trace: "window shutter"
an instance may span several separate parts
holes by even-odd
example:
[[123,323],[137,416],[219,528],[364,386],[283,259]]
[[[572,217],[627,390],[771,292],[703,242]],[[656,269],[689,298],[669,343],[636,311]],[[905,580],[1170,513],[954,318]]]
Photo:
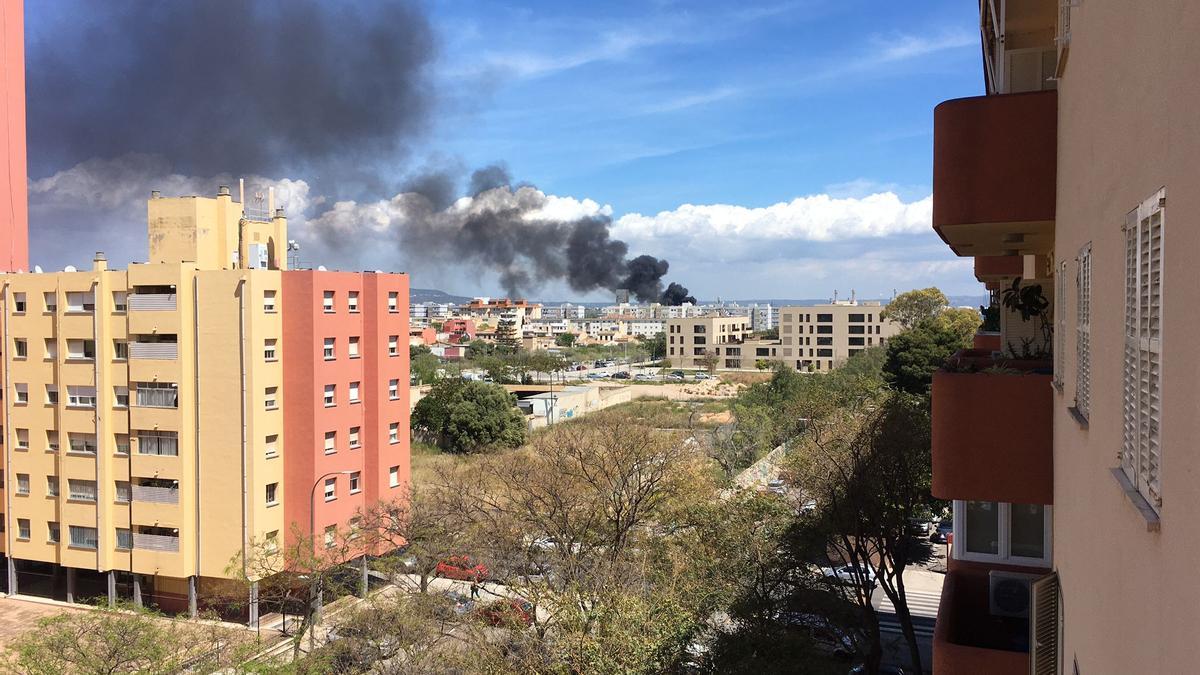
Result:
[[1091,243],[1080,249],[1078,260],[1076,310],[1077,353],[1076,364],[1077,369],[1075,406],[1080,415],[1087,418],[1090,412],[1090,322],[1091,278]]
[[1053,377],[1054,383],[1061,388],[1064,380],[1065,342],[1066,292],[1067,277],[1066,272],[1067,266],[1065,261],[1060,261],[1055,276],[1054,320],[1053,353],[1054,364]]
[[1055,572],[1031,582],[1030,630],[1030,675],[1058,675],[1061,658],[1061,622],[1060,599],[1058,578]]

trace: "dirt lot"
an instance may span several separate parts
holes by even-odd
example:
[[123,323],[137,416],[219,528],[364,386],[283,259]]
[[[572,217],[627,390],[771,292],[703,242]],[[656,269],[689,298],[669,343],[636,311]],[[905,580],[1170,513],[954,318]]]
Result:
[[89,611],[84,609],[76,609],[59,605],[6,597],[0,597],[0,650],[6,648],[9,643],[25,632],[33,628],[39,619],[66,612]]

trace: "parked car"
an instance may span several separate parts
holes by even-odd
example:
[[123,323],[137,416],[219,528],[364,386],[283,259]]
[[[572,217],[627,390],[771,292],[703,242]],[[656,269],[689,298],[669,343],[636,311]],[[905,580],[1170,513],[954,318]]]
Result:
[[669,379],[677,381],[683,381],[685,378],[685,374],[681,371],[672,371],[668,376]]
[[916,518],[910,518],[908,522],[910,533],[916,536],[922,536],[930,534],[933,529],[933,525],[927,520]]
[[588,373],[586,376],[587,379],[592,380],[602,379],[604,376],[598,373]]
[[854,641],[848,633],[825,617],[818,614],[795,612],[784,612],[780,617],[783,623],[806,633],[818,648],[836,657],[848,659],[856,653],[857,649]]
[[701,372],[697,372],[694,376],[694,380],[707,380],[712,378],[708,373]]
[[489,572],[486,566],[473,562],[467,555],[459,555],[450,557],[438,563],[435,568],[435,576],[456,580],[480,582],[488,578]]
[[631,379],[631,374],[626,371],[620,371],[611,375],[612,379],[622,379],[624,380]]
[[634,376],[634,380],[643,381],[653,381],[653,376],[645,373],[639,373]]
[[845,585],[856,585],[860,580],[865,588],[873,589],[876,584],[875,576],[873,570],[869,568],[862,570],[856,570],[853,565],[841,565],[843,566],[824,567],[820,568],[824,576],[831,581]]
[[938,524],[929,537],[930,541],[934,543],[943,544],[949,542],[949,537],[953,531],[953,523],[949,520],[944,520]]
[[494,626],[529,626],[533,624],[535,608],[533,604],[523,598],[518,597],[514,598],[505,598],[489,603],[478,610],[479,616],[488,624]]

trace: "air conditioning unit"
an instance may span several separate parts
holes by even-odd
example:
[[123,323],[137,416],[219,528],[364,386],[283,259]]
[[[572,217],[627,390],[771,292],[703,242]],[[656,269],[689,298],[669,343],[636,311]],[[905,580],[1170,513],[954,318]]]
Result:
[[1030,590],[1032,581],[1038,578],[1039,575],[993,570],[989,574],[989,607],[991,615],[1009,617],[1028,618],[1031,601]]

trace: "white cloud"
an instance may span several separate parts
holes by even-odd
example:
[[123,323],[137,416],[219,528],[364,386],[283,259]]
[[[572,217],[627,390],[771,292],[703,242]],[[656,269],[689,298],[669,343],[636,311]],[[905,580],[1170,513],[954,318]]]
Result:
[[980,38],[977,33],[966,31],[959,32],[948,32],[931,36],[901,35],[888,38],[882,38],[878,40],[882,47],[878,59],[883,62],[889,62],[910,59],[945,50],[977,45]]
[[796,240],[826,242],[847,239],[885,237],[900,234],[913,234],[929,230],[931,221],[931,196],[908,204],[890,191],[857,198],[834,198],[824,194],[802,197],[760,208],[754,208],[725,204],[696,205],[688,204],[650,216],[635,213],[624,215],[615,222],[614,233],[617,237],[637,239],[658,238],[698,238],[708,241],[727,239],[752,240]]
[[741,93],[739,88],[723,86],[709,91],[683,95],[678,97],[661,101],[645,106],[640,110],[644,114],[655,114],[673,112],[705,105],[733,97]]

